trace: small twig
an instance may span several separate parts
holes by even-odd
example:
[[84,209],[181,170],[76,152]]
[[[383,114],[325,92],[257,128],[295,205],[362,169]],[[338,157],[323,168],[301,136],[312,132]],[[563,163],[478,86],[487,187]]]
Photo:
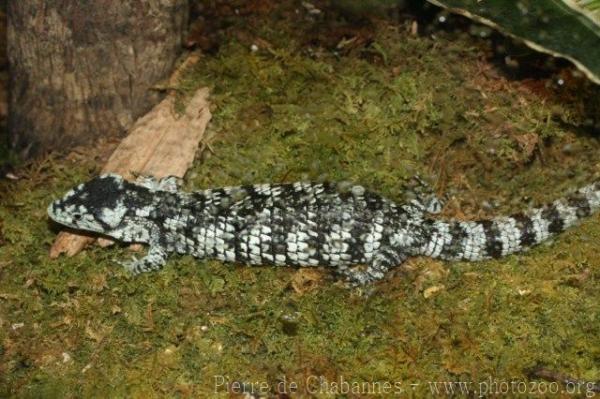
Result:
[[202,140],[201,142],[201,146],[199,151],[200,153],[204,151],[204,149],[208,149],[212,154],[216,156],[216,153],[210,144],[206,140]]
[[552,370],[542,367],[538,367],[531,370],[527,373],[530,378],[540,378],[549,381],[561,382],[562,383],[569,386],[585,387],[588,392],[593,392],[600,393],[600,383],[597,382],[578,380],[560,372]]

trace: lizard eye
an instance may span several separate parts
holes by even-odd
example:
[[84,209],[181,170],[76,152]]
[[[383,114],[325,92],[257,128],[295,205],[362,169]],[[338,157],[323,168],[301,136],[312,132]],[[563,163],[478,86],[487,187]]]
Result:
[[78,221],[79,220],[81,219],[82,215],[78,213],[74,214],[73,215],[74,220]]

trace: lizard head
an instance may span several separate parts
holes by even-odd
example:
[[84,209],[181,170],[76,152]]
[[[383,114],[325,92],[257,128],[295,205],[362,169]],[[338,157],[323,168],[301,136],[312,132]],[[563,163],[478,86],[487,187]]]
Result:
[[127,189],[127,184],[121,176],[113,174],[107,174],[95,178],[72,189],[61,198],[51,203],[48,208],[48,215],[56,222],[71,228],[106,234],[114,230],[122,221],[127,211],[125,204]]

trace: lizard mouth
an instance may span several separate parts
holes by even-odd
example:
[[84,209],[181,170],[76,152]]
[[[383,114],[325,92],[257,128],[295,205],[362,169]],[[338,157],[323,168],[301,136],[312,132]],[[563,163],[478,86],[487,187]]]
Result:
[[58,200],[57,200],[55,201],[54,201],[48,206],[47,211],[48,216],[54,221],[61,224],[64,224],[63,218],[61,216],[62,212],[61,207]]
[[56,220],[56,202],[54,201],[48,206],[47,211],[48,215],[51,219]]

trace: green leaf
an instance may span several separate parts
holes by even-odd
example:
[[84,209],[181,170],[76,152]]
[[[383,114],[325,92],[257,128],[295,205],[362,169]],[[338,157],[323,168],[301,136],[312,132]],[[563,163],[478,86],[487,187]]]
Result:
[[501,0],[428,0],[429,2],[482,23],[520,40],[533,49],[570,60],[595,83],[600,84],[600,0],[520,0],[516,2]]

